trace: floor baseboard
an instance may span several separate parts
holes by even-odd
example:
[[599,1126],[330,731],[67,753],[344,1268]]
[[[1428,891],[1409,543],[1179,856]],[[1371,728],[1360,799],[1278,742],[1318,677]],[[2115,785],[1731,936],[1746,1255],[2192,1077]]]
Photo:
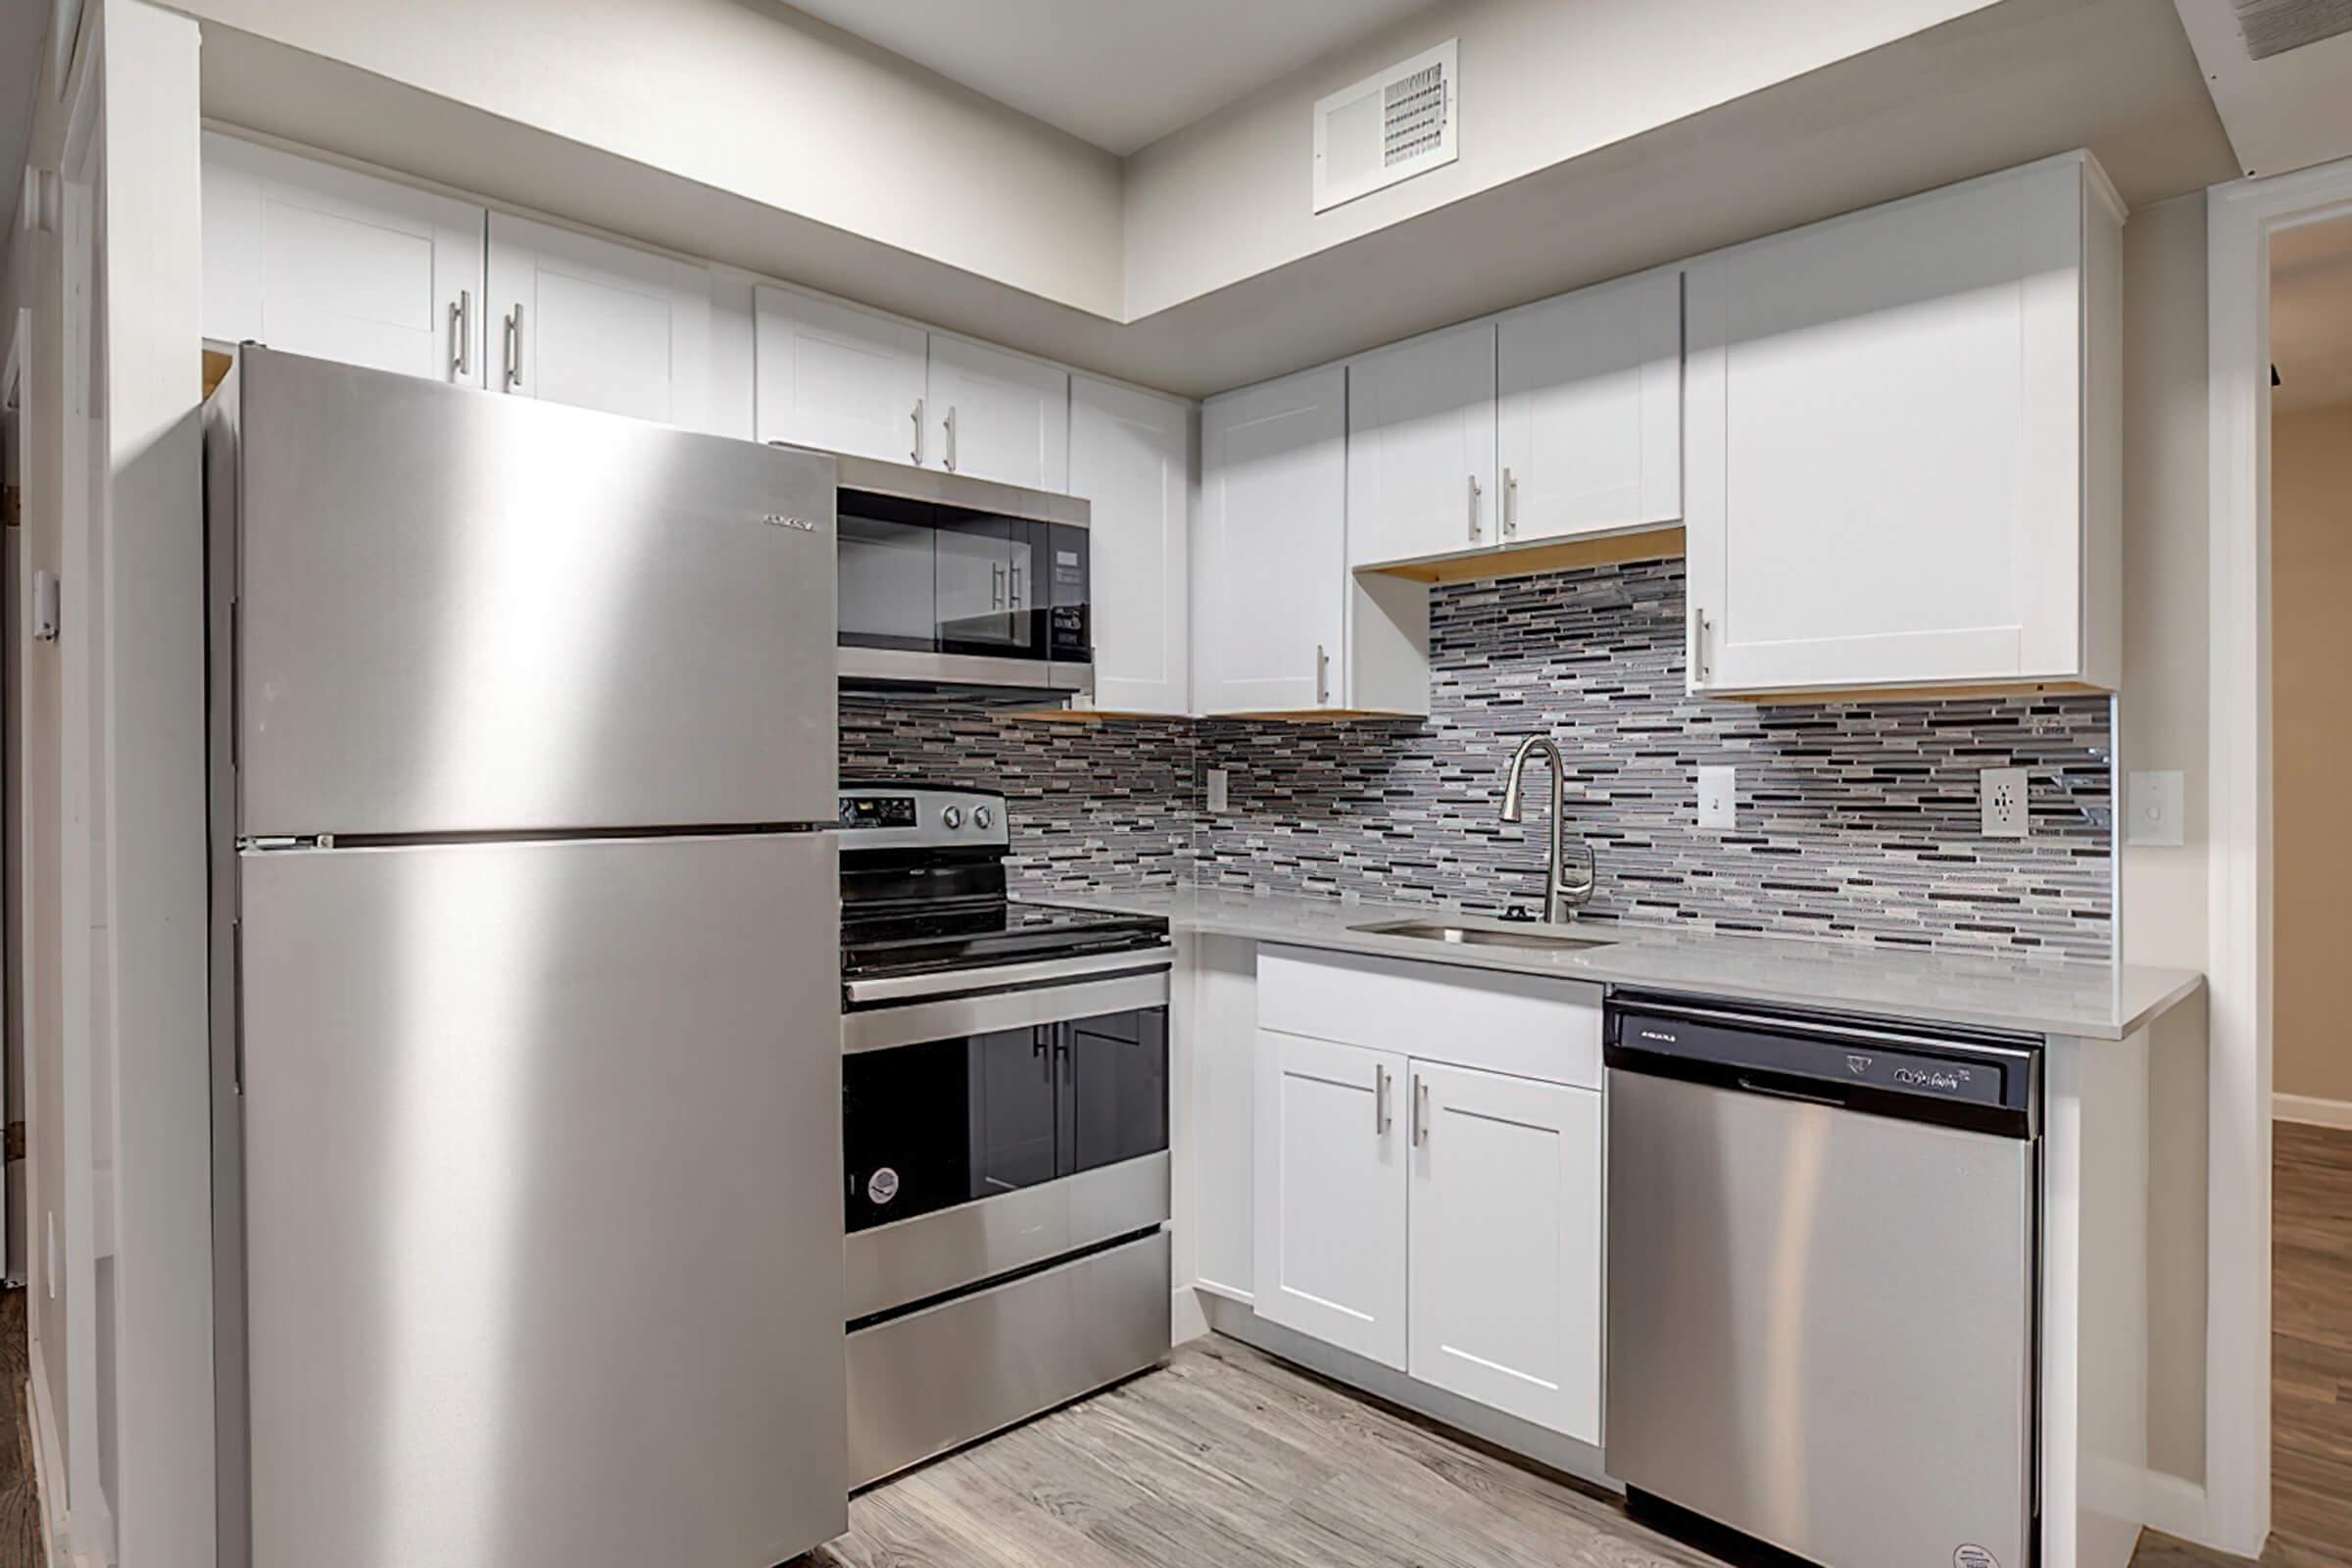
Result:
[[2352,1129],[2352,1102],[2278,1093],[2274,1093],[2274,1119],[2335,1129]]

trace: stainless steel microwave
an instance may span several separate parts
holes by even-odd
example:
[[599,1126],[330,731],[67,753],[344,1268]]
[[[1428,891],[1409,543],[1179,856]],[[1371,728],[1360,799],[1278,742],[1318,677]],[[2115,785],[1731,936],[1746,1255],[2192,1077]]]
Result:
[[915,467],[847,457],[838,460],[837,534],[840,677],[846,686],[878,685],[1091,696],[1093,685],[1090,510],[1085,500]]

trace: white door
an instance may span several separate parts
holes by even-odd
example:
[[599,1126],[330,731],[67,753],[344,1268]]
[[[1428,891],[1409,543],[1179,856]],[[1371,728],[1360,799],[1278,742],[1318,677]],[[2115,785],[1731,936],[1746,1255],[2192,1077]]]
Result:
[[1211,400],[1203,406],[1203,481],[1194,613],[1195,700],[1202,713],[1304,711],[1341,704],[1348,582],[1347,546],[1346,370],[1333,368],[1304,373]]
[[1191,405],[1075,374],[1070,379],[1070,491],[1090,502],[1095,704],[1107,711],[1181,714],[1190,712],[1188,593],[1194,413]]
[[1348,365],[1348,565],[1359,567],[1488,548],[1498,542],[1495,435],[1496,328],[1491,319],[1434,334],[1361,357]]
[[1693,690],[1743,690],[1988,681],[2078,668],[2082,523],[2081,274],[2083,212],[2081,166],[2068,164],[1953,188],[1760,243],[1694,264],[1688,272],[1687,505]]
[[1416,1378],[1589,1444],[1599,1444],[1602,1360],[1603,1160],[1601,1096],[1593,1091],[1414,1060],[1410,1064],[1406,1114],[1410,1119],[1410,1373]]
[[1681,515],[1682,290],[1680,270],[1667,270],[1601,285],[1506,315],[1499,320],[1498,380],[1499,522],[1506,545],[1668,522]]
[[929,417],[932,427],[924,463],[969,476],[1057,493],[1068,489],[1069,377],[1064,368],[941,332],[929,336]]
[[1397,1369],[1406,1368],[1406,1059],[1395,1054],[1260,1030],[1257,1037],[1254,1310],[1270,1320]]
[[710,360],[710,276],[707,268],[494,211],[490,217],[489,291],[494,311],[493,386],[508,392],[691,428],[727,432],[730,422],[709,407],[712,377]]
[[438,380],[477,385],[484,379],[484,209],[476,206],[208,131],[202,138],[203,336],[227,343],[255,341],[282,351]]
[[791,290],[762,285],[755,289],[757,438],[764,442],[786,442],[896,463],[922,464],[924,457],[928,333],[894,318]]

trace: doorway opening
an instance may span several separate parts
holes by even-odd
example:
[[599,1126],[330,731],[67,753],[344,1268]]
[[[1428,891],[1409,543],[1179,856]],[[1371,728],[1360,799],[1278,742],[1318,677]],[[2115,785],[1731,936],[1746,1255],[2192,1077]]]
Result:
[[2273,876],[2272,1553],[2285,1561],[2352,1565],[2352,1029],[2345,1025],[2334,983],[2352,919],[2340,892],[2352,869],[2352,838],[2335,819],[2352,753],[2352,664],[2331,642],[2352,595],[2352,215],[2278,229],[2269,245],[2270,514],[2273,833],[2279,848]]

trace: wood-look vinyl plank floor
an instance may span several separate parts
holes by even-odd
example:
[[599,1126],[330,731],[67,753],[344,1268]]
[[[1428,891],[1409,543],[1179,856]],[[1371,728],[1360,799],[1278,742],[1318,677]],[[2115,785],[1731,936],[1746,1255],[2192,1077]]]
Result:
[[1244,1563],[1261,1568],[1710,1568],[1712,1560],[1631,1522],[1613,1499],[1548,1474],[1522,1467],[1222,1338],[1182,1346],[1162,1368],[871,1490],[852,1501],[850,1535],[810,1555],[815,1568],[1004,1568],[1041,1563],[1173,1568]]
[[7,1409],[0,1423],[0,1568],[43,1568],[45,1557],[35,1486],[28,1399],[27,1304],[24,1289],[0,1291],[0,1384],[4,1384]]

